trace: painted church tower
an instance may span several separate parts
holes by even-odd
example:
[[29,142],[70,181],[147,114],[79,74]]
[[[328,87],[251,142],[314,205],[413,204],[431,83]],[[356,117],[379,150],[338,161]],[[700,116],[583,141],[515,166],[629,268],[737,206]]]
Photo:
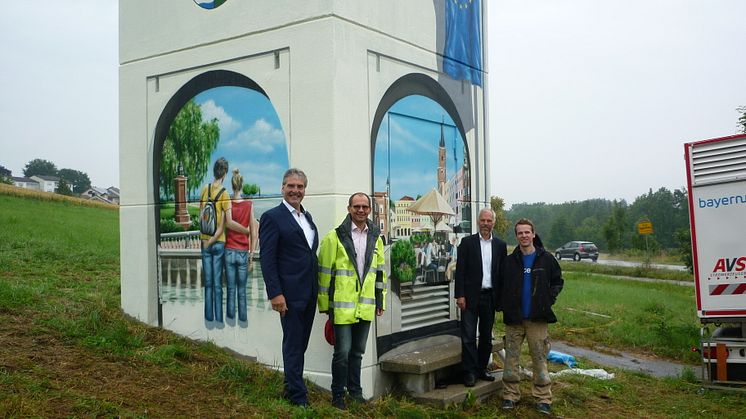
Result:
[[439,147],[438,156],[439,154],[438,167],[438,171],[437,175],[438,179],[438,192],[444,197],[446,193],[445,187],[446,181],[446,153],[444,137],[444,125],[443,120],[441,124],[441,129]]

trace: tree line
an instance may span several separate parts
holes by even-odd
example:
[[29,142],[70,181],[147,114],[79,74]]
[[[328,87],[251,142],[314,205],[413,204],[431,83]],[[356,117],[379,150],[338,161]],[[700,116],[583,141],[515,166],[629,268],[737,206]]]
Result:
[[[91,187],[91,182],[87,173],[77,170],[68,168],[58,169],[54,163],[50,161],[36,158],[30,161],[24,166],[23,173],[24,177],[29,178],[33,176],[52,176],[60,178],[56,191],[54,192],[66,195],[80,194]],[[12,175],[11,171],[3,166],[0,166],[0,181],[4,183],[12,184]]]
[[[650,190],[645,194],[638,196],[630,205],[624,200],[592,199],[555,204],[545,203],[523,203],[515,204],[508,210],[504,210],[504,201],[498,197],[492,197],[492,207],[497,213],[495,232],[509,243],[516,244],[512,229],[515,222],[521,218],[531,219],[546,248],[554,249],[569,241],[575,240],[592,241],[605,253],[614,253],[632,249],[649,249],[655,251],[663,249],[681,249],[683,240],[689,247],[688,195],[685,188],[670,190],[664,187],[656,191]],[[638,233],[636,226],[641,221],[650,221],[653,225],[653,233],[646,238]]]

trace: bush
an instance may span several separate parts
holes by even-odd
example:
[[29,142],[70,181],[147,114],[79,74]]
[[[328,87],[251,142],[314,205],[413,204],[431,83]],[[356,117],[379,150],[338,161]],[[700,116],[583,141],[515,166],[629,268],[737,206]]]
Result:
[[392,276],[401,282],[411,282],[414,278],[414,267],[416,263],[414,248],[409,240],[399,240],[392,245],[391,252],[391,271]]

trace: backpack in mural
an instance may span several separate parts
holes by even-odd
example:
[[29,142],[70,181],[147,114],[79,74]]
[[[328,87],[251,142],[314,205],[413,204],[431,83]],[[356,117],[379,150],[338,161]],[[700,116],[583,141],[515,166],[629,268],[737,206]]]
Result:
[[224,186],[216,196],[214,200],[212,197],[211,190],[211,184],[208,184],[208,188],[207,201],[202,208],[200,212],[200,232],[209,236],[213,236],[217,229],[217,215],[216,202],[225,190]]

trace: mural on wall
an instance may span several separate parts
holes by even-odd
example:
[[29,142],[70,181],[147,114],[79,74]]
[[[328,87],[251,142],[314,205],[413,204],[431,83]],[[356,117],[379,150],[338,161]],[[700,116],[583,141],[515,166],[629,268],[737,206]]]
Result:
[[465,143],[452,119],[438,103],[424,96],[410,95],[399,100],[386,112],[376,138],[374,168],[374,188],[375,208],[374,217],[391,248],[391,278],[401,286],[408,284],[413,286],[444,284],[452,280],[455,269],[456,247],[460,238],[471,232],[470,191],[470,175]]
[[[201,315],[208,328],[226,323],[247,326],[252,310],[269,310],[259,263],[252,263],[248,247],[257,252],[256,234],[248,236],[227,229],[215,245],[213,254],[204,255],[200,247],[200,229],[205,232],[207,203],[206,192],[208,183],[219,217],[229,204],[234,221],[257,232],[258,220],[264,211],[278,204],[282,198],[280,192],[283,173],[288,169],[288,153],[285,136],[276,112],[268,98],[258,91],[242,87],[224,86],[202,91],[184,104],[171,123],[162,147],[158,177],[160,230],[158,247],[159,293],[163,312],[172,317]],[[215,179],[214,170],[218,160],[220,169],[225,175],[222,182]]]

